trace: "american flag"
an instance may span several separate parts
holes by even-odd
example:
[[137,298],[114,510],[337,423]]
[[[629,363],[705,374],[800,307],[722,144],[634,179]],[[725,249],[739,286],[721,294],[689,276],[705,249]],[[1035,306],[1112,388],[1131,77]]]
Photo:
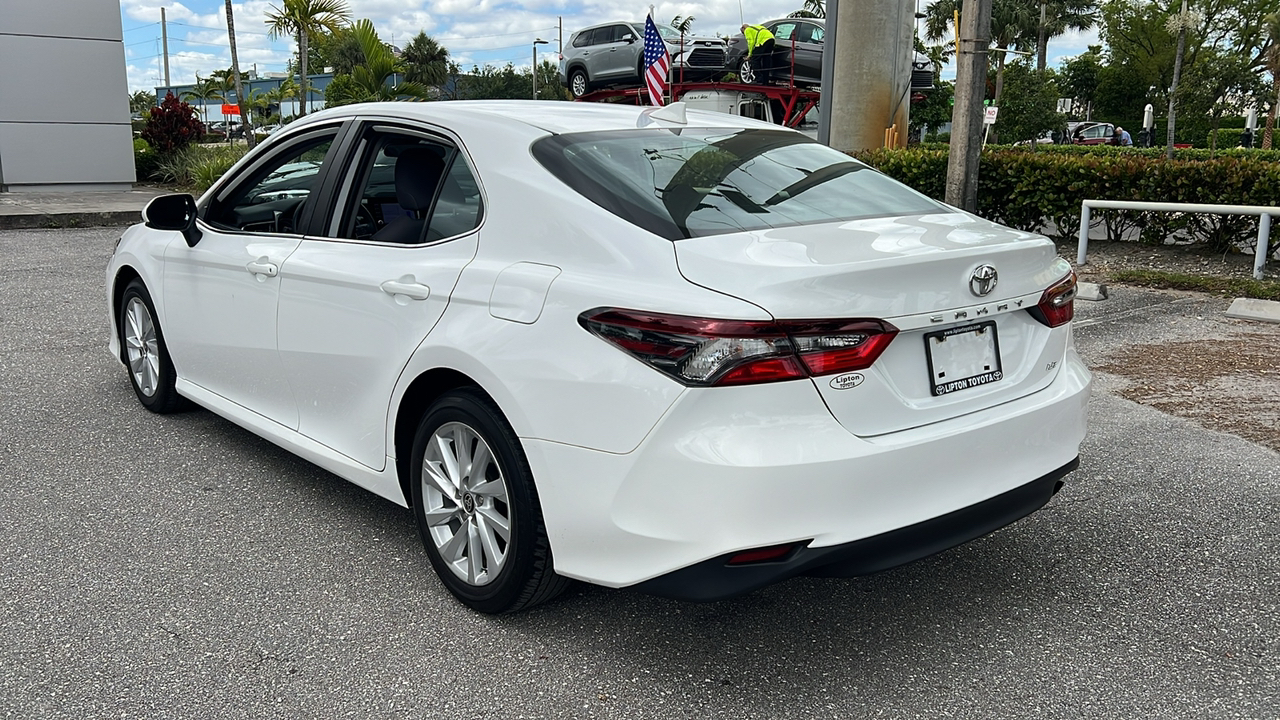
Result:
[[645,78],[651,105],[658,106],[663,106],[670,60],[666,45],[658,31],[650,13],[646,20],[645,28],[644,55]]

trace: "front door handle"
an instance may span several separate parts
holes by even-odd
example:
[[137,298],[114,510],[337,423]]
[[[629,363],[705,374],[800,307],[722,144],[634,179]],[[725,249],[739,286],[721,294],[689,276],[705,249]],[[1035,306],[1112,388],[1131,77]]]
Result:
[[255,275],[259,281],[265,281],[266,278],[278,276],[278,266],[272,263],[265,257],[256,260],[249,262],[246,266],[247,270]]
[[420,301],[428,299],[430,295],[430,290],[428,286],[413,282],[388,280],[380,285],[383,291],[393,296],[403,296],[410,299]]

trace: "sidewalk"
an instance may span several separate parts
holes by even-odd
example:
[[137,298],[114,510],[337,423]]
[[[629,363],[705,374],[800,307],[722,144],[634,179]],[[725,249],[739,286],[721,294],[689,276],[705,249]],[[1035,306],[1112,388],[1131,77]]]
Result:
[[141,221],[141,211],[150,200],[158,195],[167,194],[165,190],[138,185],[128,192],[85,192],[39,193],[12,192],[0,193],[0,230],[40,228],[57,228],[130,225]]

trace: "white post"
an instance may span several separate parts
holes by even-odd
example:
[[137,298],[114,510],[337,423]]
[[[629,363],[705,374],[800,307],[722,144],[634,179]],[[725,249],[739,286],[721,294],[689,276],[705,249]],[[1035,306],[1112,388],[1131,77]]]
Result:
[[1091,220],[1091,212],[1087,201],[1082,203],[1081,218],[1078,239],[1078,244],[1077,265],[1085,265],[1087,262],[1086,258],[1089,228]]
[[1269,235],[1271,220],[1270,214],[1266,213],[1262,213],[1259,217],[1259,233],[1257,243],[1255,250],[1254,271],[1253,275],[1256,280],[1263,280],[1263,272],[1269,250]]

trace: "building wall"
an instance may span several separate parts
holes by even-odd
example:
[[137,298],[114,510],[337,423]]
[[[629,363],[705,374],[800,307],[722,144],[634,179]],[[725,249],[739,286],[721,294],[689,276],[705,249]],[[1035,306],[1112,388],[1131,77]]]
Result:
[[128,189],[135,180],[128,103],[128,88],[118,0],[0,0],[0,81],[0,191],[83,190]]

